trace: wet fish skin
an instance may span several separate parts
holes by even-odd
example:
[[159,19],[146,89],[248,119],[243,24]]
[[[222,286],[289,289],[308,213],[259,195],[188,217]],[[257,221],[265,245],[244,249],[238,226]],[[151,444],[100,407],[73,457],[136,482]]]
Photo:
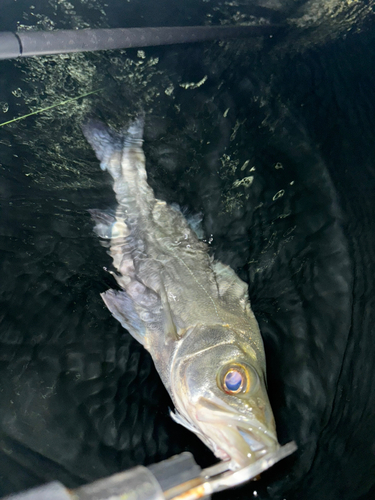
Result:
[[[247,285],[241,281],[232,269],[211,257],[206,244],[198,238],[186,219],[177,208],[157,199],[148,183],[143,150],[143,116],[130,124],[127,130],[115,132],[99,122],[91,121],[82,126],[84,135],[95,151],[103,170],[110,172],[118,205],[114,216],[95,210],[90,211],[96,223],[95,231],[113,259],[114,275],[121,291],[110,290],[102,294],[103,300],[115,318],[150,352],[158,372],[176,407],[174,420],[196,433],[219,458],[231,461],[231,468],[243,466],[278,447],[274,420],[266,389],[264,348],[258,325],[250,306]],[[248,390],[233,394],[224,390],[222,382],[223,374],[233,367],[245,370]]]

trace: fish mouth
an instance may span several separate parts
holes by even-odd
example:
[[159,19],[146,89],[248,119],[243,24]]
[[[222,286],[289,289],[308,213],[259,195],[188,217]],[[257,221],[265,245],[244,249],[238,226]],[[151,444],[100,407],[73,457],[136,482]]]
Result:
[[237,468],[246,466],[270,452],[276,451],[280,446],[273,425],[267,426],[266,423],[261,422],[253,415],[249,416],[234,412],[230,407],[226,408],[220,400],[220,404],[211,401],[205,398],[200,398],[199,403],[199,407],[196,416],[200,426],[208,442],[208,446],[212,449],[216,456],[222,460],[231,460],[231,468]]

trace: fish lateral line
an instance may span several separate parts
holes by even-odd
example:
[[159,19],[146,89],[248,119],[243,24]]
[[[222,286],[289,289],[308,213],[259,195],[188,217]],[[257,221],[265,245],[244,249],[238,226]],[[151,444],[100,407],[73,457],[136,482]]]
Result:
[[212,297],[209,293],[204,287],[198,280],[195,275],[184,261],[178,255],[174,256],[184,265],[191,275],[196,283],[202,288],[205,293],[212,303],[215,310],[215,312],[217,316],[220,321],[223,321],[218,312],[215,302]]

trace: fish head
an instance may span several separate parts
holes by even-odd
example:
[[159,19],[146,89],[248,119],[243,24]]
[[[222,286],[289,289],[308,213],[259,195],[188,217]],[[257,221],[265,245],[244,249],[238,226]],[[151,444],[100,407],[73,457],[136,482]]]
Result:
[[[172,396],[176,405],[177,413],[173,417],[176,421],[196,433],[218,458],[231,461],[230,467],[234,469],[248,465],[268,453],[276,450],[279,446],[276,434],[275,423],[266,388],[264,354],[256,352],[249,340],[243,344],[235,331],[220,331],[223,327],[217,327],[214,332],[199,332],[199,335],[193,335],[175,358],[172,377]],[[209,344],[206,339],[212,339]]]

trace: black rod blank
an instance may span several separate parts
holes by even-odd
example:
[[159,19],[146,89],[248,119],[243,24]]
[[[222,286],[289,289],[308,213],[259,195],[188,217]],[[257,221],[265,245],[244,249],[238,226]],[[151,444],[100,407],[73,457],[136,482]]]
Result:
[[208,41],[261,36],[273,36],[280,26],[274,25],[255,25],[253,26],[205,26],[183,27],[125,28],[41,31],[9,32],[0,32],[0,59],[9,59],[17,57],[25,57],[55,54],[114,49],[121,49]]

